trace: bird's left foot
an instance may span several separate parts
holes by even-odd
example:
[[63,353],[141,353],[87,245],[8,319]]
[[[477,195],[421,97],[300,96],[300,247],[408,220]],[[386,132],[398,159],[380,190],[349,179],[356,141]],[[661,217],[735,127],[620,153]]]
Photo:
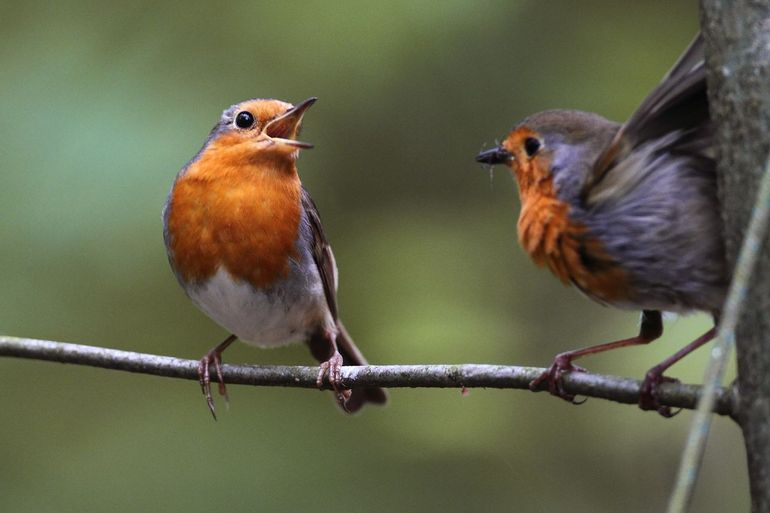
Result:
[[209,409],[215,420],[217,419],[211,389],[211,382],[209,366],[213,362],[218,382],[218,388],[219,394],[223,396],[228,403],[229,399],[226,388],[223,378],[221,367],[221,353],[215,348],[202,357],[199,363],[198,369],[199,381]]
[[543,382],[548,381],[548,389],[551,394],[575,404],[582,404],[586,400],[578,401],[575,400],[576,395],[568,393],[564,390],[562,378],[565,373],[572,372],[586,372],[586,369],[573,364],[572,361],[573,355],[570,352],[558,354],[549,368],[529,384],[530,390],[535,391],[539,390]]
[[222,352],[237,338],[235,335],[229,335],[224,341],[204,355],[199,362],[198,370],[199,382],[203,393],[206,399],[207,405],[215,420],[217,419],[211,389],[210,364],[214,364],[216,376],[218,381],[218,390],[220,395],[224,397],[226,403],[229,407],[229,399],[221,368],[222,363],[221,356]]
[[664,417],[669,418],[677,414],[682,410],[672,411],[671,407],[659,404],[658,389],[661,383],[680,383],[678,379],[668,377],[663,375],[663,370],[653,368],[647,372],[641,386],[640,392],[639,407],[643,410],[655,410]]
[[336,349],[328,361],[321,362],[316,382],[318,388],[323,388],[324,378],[327,378],[335,394],[336,400],[344,410],[347,402],[351,395],[352,391],[341,387],[341,368],[343,364],[343,357]]

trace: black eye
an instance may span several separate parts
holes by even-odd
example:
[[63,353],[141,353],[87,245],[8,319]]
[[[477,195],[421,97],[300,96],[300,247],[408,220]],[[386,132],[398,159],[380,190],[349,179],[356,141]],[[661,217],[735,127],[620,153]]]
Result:
[[540,141],[536,138],[532,137],[527,137],[524,142],[524,147],[526,154],[530,157],[536,154],[539,149],[540,149],[541,145]]
[[253,126],[255,121],[254,116],[250,112],[246,111],[242,111],[237,114],[235,119],[235,123],[237,127],[244,129],[249,128]]

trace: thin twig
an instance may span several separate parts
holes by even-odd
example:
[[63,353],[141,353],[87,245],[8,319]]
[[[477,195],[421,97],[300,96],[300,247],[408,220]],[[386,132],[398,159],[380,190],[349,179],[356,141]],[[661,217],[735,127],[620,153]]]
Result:
[[[541,368],[471,364],[455,365],[432,365],[348,366],[342,368],[342,385],[346,387],[375,386],[394,388],[495,388],[528,389],[529,383],[545,370]],[[82,365],[175,378],[197,380],[198,361],[59,342],[0,336],[0,356],[7,356]],[[316,388],[317,367],[286,366],[226,365],[222,366],[225,382],[231,384]],[[639,403],[640,381],[586,373],[570,373],[563,378],[566,393],[630,404]],[[701,386],[674,383],[663,383],[658,391],[661,404],[677,408],[694,409],[701,391]],[[736,400],[730,388],[718,388],[714,412],[730,416],[735,410]]]
[[710,428],[712,417],[710,413],[713,407],[731,353],[735,343],[735,330],[740,317],[742,305],[751,282],[752,273],[766,234],[770,215],[770,158],[768,158],[756,202],[746,235],[740,250],[733,278],[728,293],[723,315],[719,325],[718,338],[712,349],[709,363],[705,373],[703,392],[694,416],[680,465],[676,484],[669,503],[668,513],[683,513],[688,509],[691,499]]

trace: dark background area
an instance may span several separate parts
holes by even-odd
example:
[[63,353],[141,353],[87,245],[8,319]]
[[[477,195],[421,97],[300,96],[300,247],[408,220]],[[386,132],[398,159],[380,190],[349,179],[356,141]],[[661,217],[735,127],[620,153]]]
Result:
[[[515,121],[540,109],[564,107],[592,110],[616,120],[626,119],[688,44],[698,27],[697,2],[561,2],[250,2],[110,2],[7,2],[0,5],[0,240],[0,333],[73,342],[197,359],[226,333],[196,309],[179,288],[168,267],[161,237],[160,209],[176,172],[198,150],[223,108],[249,97],[274,97],[295,103],[312,95],[320,98],[305,118],[303,138],[316,146],[298,161],[301,177],[319,206],[340,267],[340,309],[350,331],[372,363],[486,363],[546,366],[556,352],[635,334],[638,315],[595,305],[533,265],[516,244],[518,206],[515,185],[504,168],[491,173],[472,162],[476,153],[501,138]],[[646,512],[664,509],[691,419],[687,411],[669,421],[634,408],[591,399],[581,407],[525,391],[393,390],[391,404],[347,418],[336,409],[328,392],[231,386],[231,409],[212,422],[196,383],[42,362],[0,359],[0,510],[17,512],[106,511],[505,511]],[[739,429],[728,419],[716,419],[692,511],[719,512],[748,510],[745,462]],[[621,350],[585,361],[591,371],[641,378],[645,370],[711,326],[707,316],[670,319],[663,340],[648,347]],[[264,352],[238,343],[225,353],[226,363],[310,364],[313,360],[303,345]],[[672,374],[689,382],[700,381],[708,352],[704,349],[673,369]]]

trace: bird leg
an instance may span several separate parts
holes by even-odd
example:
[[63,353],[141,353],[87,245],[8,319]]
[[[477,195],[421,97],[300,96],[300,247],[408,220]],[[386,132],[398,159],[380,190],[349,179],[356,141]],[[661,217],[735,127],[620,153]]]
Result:
[[628,346],[646,344],[660,337],[663,331],[663,326],[661,312],[654,310],[643,310],[639,334],[633,337],[558,354],[549,368],[529,384],[529,388],[534,391],[538,390],[544,381],[548,381],[548,389],[551,394],[576,404],[580,404],[585,401],[575,401],[575,395],[567,393],[563,388],[562,377],[567,372],[586,372],[583,368],[573,365],[572,361],[583,356],[603,352],[614,349]]
[[232,342],[236,340],[236,335],[230,335],[221,343],[213,348],[202,357],[199,363],[198,370],[199,381],[202,392],[206,398],[207,404],[215,420],[217,419],[213,400],[211,392],[210,377],[210,371],[209,366],[213,361],[218,382],[218,390],[220,395],[224,397],[226,402],[229,403],[229,399],[223,377],[221,367],[221,354]]
[[661,383],[668,382],[679,382],[677,379],[664,376],[663,373],[670,367],[687,355],[699,347],[711,340],[716,336],[716,326],[715,326],[671,356],[649,370],[646,374],[641,386],[639,406],[644,410],[656,410],[661,415],[665,417],[671,417],[675,415],[668,406],[661,406],[658,399],[658,388]]
[[347,412],[346,404],[353,391],[341,387],[341,368],[343,364],[343,358],[338,349],[336,341],[336,332],[324,331],[324,337],[332,349],[332,353],[328,360],[321,362],[320,364],[316,382],[318,388],[322,388],[324,379],[327,378],[335,394],[338,404]]

